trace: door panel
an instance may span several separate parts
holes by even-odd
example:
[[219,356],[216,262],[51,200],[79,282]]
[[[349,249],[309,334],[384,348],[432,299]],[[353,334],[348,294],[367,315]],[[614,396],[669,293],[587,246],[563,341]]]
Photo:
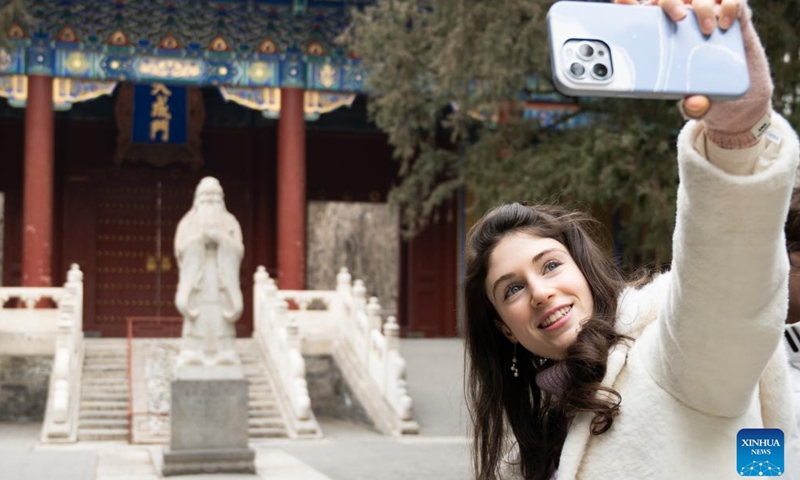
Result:
[[408,292],[407,304],[408,320],[404,333],[411,337],[423,336],[428,337],[457,336],[456,290],[457,282],[457,236],[454,205],[449,204],[442,208],[441,217],[439,221],[430,225],[407,244],[404,250],[407,257],[406,291]]
[[173,305],[173,299],[177,282],[177,270],[171,247],[177,222],[182,214],[191,207],[192,187],[171,185],[165,187],[158,184],[144,187],[101,187],[98,198],[96,237],[96,321],[98,326],[123,324],[128,316],[144,317],[179,316]]

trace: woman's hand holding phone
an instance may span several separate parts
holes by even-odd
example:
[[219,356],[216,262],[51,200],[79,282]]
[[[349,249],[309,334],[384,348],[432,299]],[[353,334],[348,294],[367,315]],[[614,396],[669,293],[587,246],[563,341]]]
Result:
[[[700,119],[706,124],[707,137],[722,148],[742,148],[755,144],[764,128],[759,129],[760,124],[768,123],[768,116],[771,110],[771,99],[773,87],[765,54],[760,41],[750,19],[750,12],[745,0],[650,0],[647,4],[661,7],[673,21],[680,22],[687,17],[688,8],[692,9],[702,32],[708,36],[718,28],[724,30],[729,29],[737,17],[740,21],[750,79],[750,88],[742,98],[731,101],[723,101],[712,103],[708,97],[701,95],[690,95],[682,101],[682,111],[687,118]],[[640,4],[635,0],[614,0],[620,4]]]

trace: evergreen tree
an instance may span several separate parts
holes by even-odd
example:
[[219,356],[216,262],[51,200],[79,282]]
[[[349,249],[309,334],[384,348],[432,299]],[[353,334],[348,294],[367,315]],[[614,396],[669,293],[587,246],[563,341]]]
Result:
[[[405,234],[412,237],[434,218],[438,207],[463,186],[470,193],[468,211],[477,216],[502,201],[559,202],[574,208],[590,209],[606,219],[615,213],[619,221],[618,239],[624,247],[624,264],[631,268],[645,264],[661,265],[669,262],[677,180],[675,140],[682,121],[675,102],[625,99],[560,98],[578,112],[565,112],[554,125],[522,118],[526,102],[553,94],[545,17],[552,0],[379,0],[375,5],[355,13],[349,32],[343,37],[368,70],[369,112],[376,125],[386,133],[401,167],[401,177],[390,193],[390,200],[400,207]],[[769,53],[776,82],[775,106],[797,124],[799,39],[796,27],[800,22],[800,0],[780,1],[750,0],[756,14],[754,20]],[[576,126],[564,127],[578,113],[583,121]],[[537,83],[529,82],[535,72]]]

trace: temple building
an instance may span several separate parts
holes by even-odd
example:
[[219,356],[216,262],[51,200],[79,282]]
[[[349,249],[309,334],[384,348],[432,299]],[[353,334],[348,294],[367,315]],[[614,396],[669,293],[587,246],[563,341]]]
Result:
[[[459,336],[457,289],[464,269],[463,246],[467,225],[464,191],[443,206],[439,220],[411,240],[401,239],[399,214],[386,198],[400,171],[386,136],[367,120],[366,72],[359,59],[335,41],[350,22],[351,9],[367,7],[374,0],[28,0],[27,15],[12,18],[0,47],[0,350],[0,420],[42,420],[42,442],[125,440],[135,443],[166,443],[169,439],[169,392],[182,320],[173,304],[179,275],[173,244],[178,221],[192,207],[195,188],[202,177],[215,176],[223,187],[225,206],[241,225],[244,248],[240,277],[245,309],[236,326],[236,347],[249,383],[248,430],[250,437],[318,438],[322,434],[315,416],[356,417],[387,434],[404,435],[418,432],[398,338]],[[525,117],[548,123],[574,107],[552,92],[540,91],[532,78]],[[0,0],[0,10],[13,6],[10,0]]]
[[[219,177],[227,194],[226,205],[242,224],[246,252],[241,282],[249,305],[253,271],[262,264],[283,289],[332,288],[339,267],[346,266],[373,288],[387,312],[398,316],[403,336],[456,336],[457,239],[459,216],[454,212],[412,241],[400,240],[397,216],[384,203],[398,170],[385,136],[367,121],[362,67],[334,41],[348,23],[348,10],[368,4],[368,0],[132,1],[78,0],[55,2],[28,1],[35,23],[15,23],[8,29],[9,46],[0,50],[0,95],[6,98],[0,110],[0,143],[4,147],[0,188],[4,201],[2,286],[60,286],[70,265],[76,262],[85,273],[84,330],[87,336],[124,337],[126,317],[177,316],[172,304],[177,272],[172,246],[177,219],[191,206],[193,188],[204,175]],[[237,329],[245,337],[253,330],[249,307]]]

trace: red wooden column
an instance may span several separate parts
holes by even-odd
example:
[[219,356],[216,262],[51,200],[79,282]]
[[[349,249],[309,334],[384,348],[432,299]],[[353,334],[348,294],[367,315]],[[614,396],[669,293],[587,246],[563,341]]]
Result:
[[300,88],[282,88],[281,93],[281,111],[278,132],[277,199],[277,238],[278,288],[283,289],[305,289],[306,219],[306,171],[304,101],[304,90]]
[[54,115],[52,103],[53,78],[48,76],[32,75],[28,77],[27,104],[25,113],[24,164],[22,279],[22,286],[52,286],[52,270],[51,259],[52,255],[54,159]]

